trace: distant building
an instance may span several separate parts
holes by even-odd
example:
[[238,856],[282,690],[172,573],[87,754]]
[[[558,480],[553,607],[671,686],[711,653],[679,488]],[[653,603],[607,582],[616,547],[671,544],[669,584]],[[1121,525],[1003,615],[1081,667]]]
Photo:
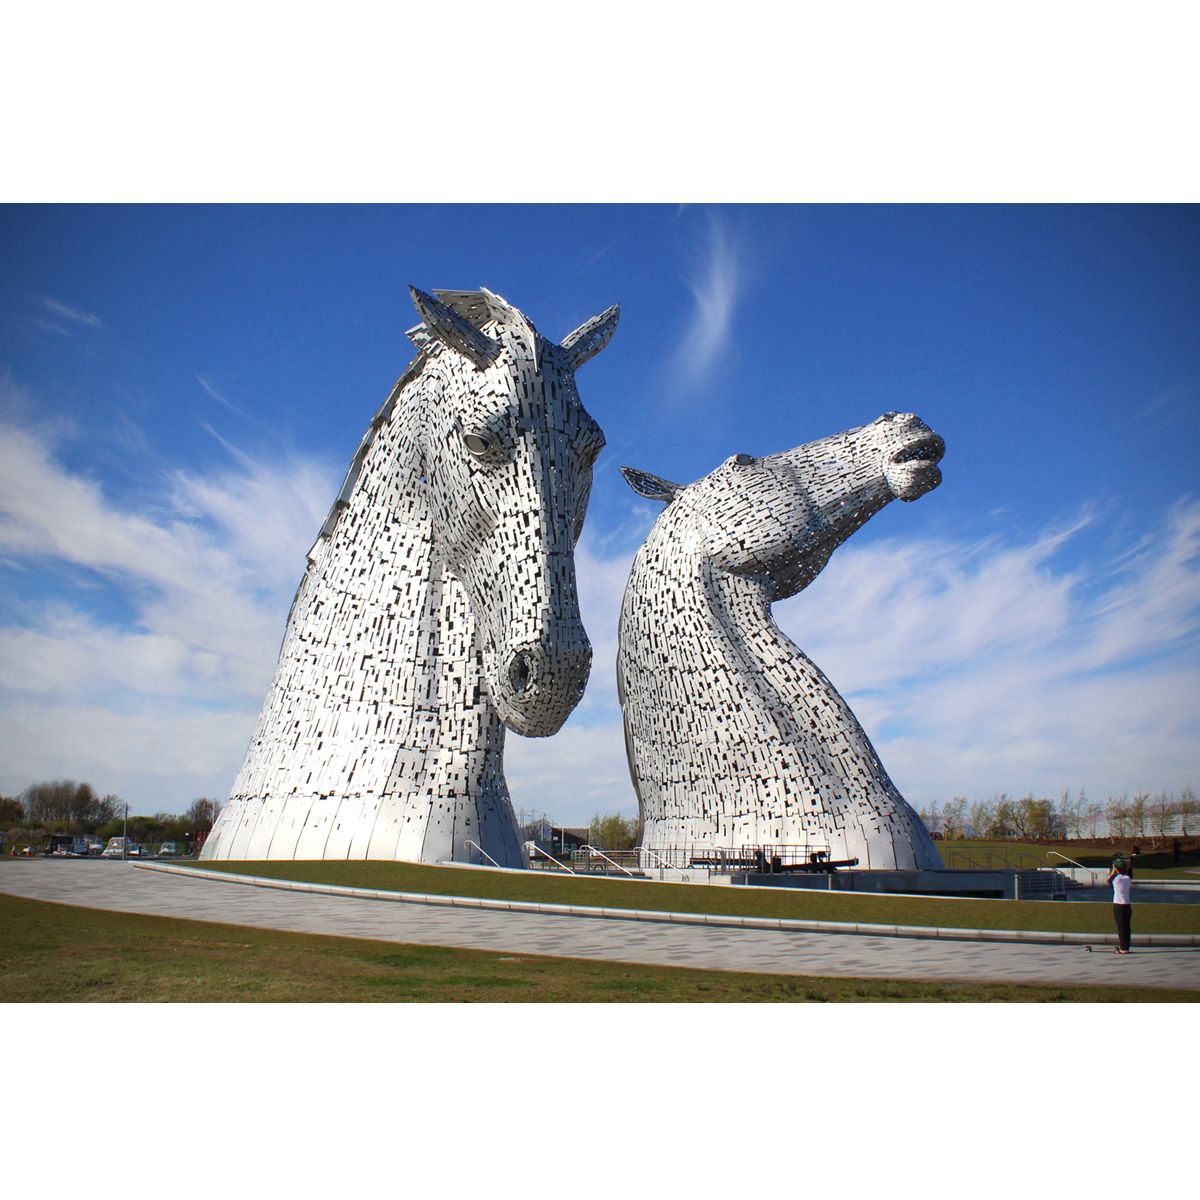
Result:
[[568,855],[589,843],[589,831],[587,827],[558,827],[550,825],[543,825],[533,840],[540,850],[558,856]]

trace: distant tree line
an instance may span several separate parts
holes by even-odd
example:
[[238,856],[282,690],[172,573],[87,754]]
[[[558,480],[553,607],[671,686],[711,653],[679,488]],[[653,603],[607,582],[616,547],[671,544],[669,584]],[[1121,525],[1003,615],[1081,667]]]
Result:
[[1059,799],[1037,798],[1031,794],[1017,799],[1003,793],[985,801],[959,796],[940,806],[935,802],[918,813],[929,830],[950,839],[1082,839],[1106,836],[1121,838],[1188,836],[1200,827],[1200,805],[1190,786],[1181,793],[1138,793],[1133,796],[1109,797],[1106,803],[1091,802],[1083,790],[1074,795],[1066,790]]
[[[637,817],[627,817],[617,813],[603,815],[598,814],[592,818],[588,828],[588,843],[594,847],[603,850],[617,850],[630,849],[636,846],[639,824]],[[539,810],[521,810],[517,815],[521,836],[524,841],[544,840],[548,835],[548,830],[560,827],[561,823]]]
[[[91,784],[63,779],[32,784],[16,797],[0,796],[0,830],[5,830],[8,844],[40,842],[51,834],[90,835],[103,840],[125,833],[125,802],[115,794],[99,795]],[[128,835],[134,842],[183,841],[186,835],[210,832],[221,807],[218,801],[202,796],[195,800],[183,814],[160,812],[153,815],[129,814]]]
[[637,837],[639,830],[639,823],[636,817],[626,817],[615,813],[604,816],[600,815],[594,816],[589,825],[589,844],[599,849],[610,850],[622,850],[634,848],[637,844]]

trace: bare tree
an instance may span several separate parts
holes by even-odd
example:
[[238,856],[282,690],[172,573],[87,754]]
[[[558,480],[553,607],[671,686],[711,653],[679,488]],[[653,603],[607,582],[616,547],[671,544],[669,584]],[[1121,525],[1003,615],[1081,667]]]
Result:
[[218,801],[210,798],[202,797],[193,801],[187,810],[185,815],[188,821],[197,832],[210,832],[222,807]]
[[1117,799],[1110,797],[1105,811],[1105,815],[1109,823],[1109,836],[1115,838],[1123,838],[1128,836],[1131,824],[1131,814],[1127,794]]
[[544,811],[529,809],[522,809],[518,815],[518,824],[523,842],[543,840],[549,837],[548,831],[556,824]]
[[68,830],[90,833],[111,817],[110,806],[111,796],[100,800],[91,784],[64,779],[31,784],[21,795],[27,822],[32,826],[60,823]]
[[1129,806],[1130,835],[1140,837],[1145,835],[1149,795],[1145,793],[1140,793],[1134,796]]
[[1007,795],[1002,793],[996,798],[993,809],[992,816],[988,833],[990,837],[1002,839],[1011,835],[1015,827],[1015,820],[1014,805]]
[[993,812],[991,802],[986,800],[976,800],[971,803],[969,817],[972,838],[980,839],[986,837],[993,818]]
[[1176,809],[1180,819],[1180,832],[1182,837],[1187,837],[1189,823],[1193,822],[1200,808],[1196,797],[1190,785],[1181,793]]
[[944,836],[948,839],[954,840],[961,839],[964,835],[964,820],[967,803],[966,797],[956,796],[953,800],[945,805],[942,812],[942,819]]
[[1157,841],[1166,838],[1173,827],[1176,813],[1176,803],[1174,795],[1170,793],[1160,793],[1154,796],[1150,804],[1150,822],[1152,831]]
[[1058,810],[1064,837],[1069,838],[1082,836],[1085,800],[1081,792],[1079,797],[1073,799],[1069,790],[1065,790],[1062,794]]

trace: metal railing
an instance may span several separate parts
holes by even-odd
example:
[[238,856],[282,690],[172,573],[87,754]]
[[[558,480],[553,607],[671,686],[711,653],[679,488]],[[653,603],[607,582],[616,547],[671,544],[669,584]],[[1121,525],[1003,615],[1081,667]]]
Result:
[[658,863],[660,867],[664,867],[668,869],[674,869],[671,864],[664,859],[654,850],[640,846],[635,848],[635,852],[639,854],[639,864],[640,862],[640,856],[644,854],[653,857]]
[[586,845],[580,848],[590,855],[598,857],[602,859],[627,875],[632,879],[634,876],[633,872],[620,864],[601,851],[589,845]]
[[576,872],[542,849],[532,842],[526,843],[530,852],[534,854],[538,854],[545,858],[555,866],[567,872],[567,873],[575,876]]
[[1015,872],[1013,878],[1014,899],[1060,900],[1065,898],[1067,893],[1067,879],[1058,871],[1052,867],[1046,868],[1023,869]]
[[797,844],[777,845],[749,844],[735,847],[689,846],[664,846],[654,850],[644,847],[637,847],[639,854],[653,856],[658,866],[672,870],[690,870],[705,868],[718,873],[731,873],[737,871],[769,872],[776,861],[782,867],[816,866],[823,858],[827,862],[831,853],[829,844],[824,842],[806,842]]
[[1082,871],[1087,871],[1091,878],[1091,885],[1096,886],[1098,877],[1100,873],[1097,869],[1088,867],[1056,851],[1047,851],[1045,856],[1059,858]]
[[968,852],[960,847],[941,851],[947,869],[994,870],[998,869],[1017,870],[1030,869],[1027,861],[1022,861],[1019,852],[1013,852],[989,846]]
[[500,868],[501,865],[483,850],[474,840],[466,839],[464,844],[475,849],[495,867]]

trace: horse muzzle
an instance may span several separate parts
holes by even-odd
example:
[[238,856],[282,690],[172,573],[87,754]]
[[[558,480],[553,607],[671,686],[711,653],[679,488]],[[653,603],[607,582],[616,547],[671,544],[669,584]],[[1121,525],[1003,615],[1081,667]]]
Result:
[[518,734],[531,737],[549,736],[556,733],[579,702],[589,677],[592,653],[590,644],[581,625],[555,636],[551,634],[511,649],[499,663],[498,679],[492,690],[492,700],[504,724]]

